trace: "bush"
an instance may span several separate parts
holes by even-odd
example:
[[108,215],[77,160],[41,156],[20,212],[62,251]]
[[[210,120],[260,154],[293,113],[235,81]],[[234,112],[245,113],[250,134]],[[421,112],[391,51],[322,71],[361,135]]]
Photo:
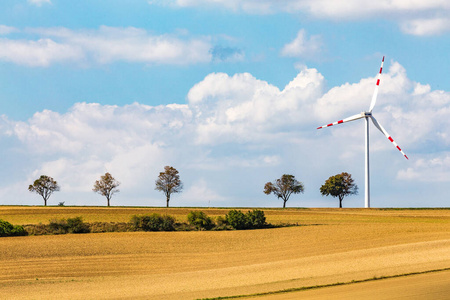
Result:
[[167,215],[163,215],[161,218],[160,230],[163,231],[173,231],[175,230],[175,226],[176,220],[174,217]]
[[82,217],[77,217],[73,218],[68,218],[67,220],[68,232],[71,233],[89,233],[90,231],[89,225],[83,222]]
[[266,226],[266,219],[263,211],[255,209],[256,210],[250,211],[249,210],[246,214],[248,225],[251,228],[257,229],[262,228]]
[[198,229],[204,229],[208,230],[214,227],[214,225],[211,218],[207,216],[204,212],[200,211],[192,211],[188,214],[187,218],[189,224],[194,226]]
[[49,233],[52,234],[66,234],[68,231],[68,227],[67,220],[65,219],[53,219],[55,220],[50,220],[49,227]]
[[49,228],[50,233],[55,234],[78,233],[89,233],[90,231],[89,225],[83,222],[82,217],[76,217],[72,218],[55,220],[50,220]]
[[247,219],[245,215],[242,211],[238,210],[230,210],[226,216],[226,220],[229,225],[235,229],[246,229],[248,228]]
[[27,235],[27,233],[23,227],[24,226],[17,225],[13,225],[10,223],[6,221],[0,219],[0,237],[13,236],[22,236]]
[[221,216],[217,216],[216,218],[216,222],[217,226],[224,226],[228,225],[228,223],[226,219],[226,215],[225,217]]
[[135,230],[152,231],[173,231],[175,228],[175,218],[167,215],[162,216],[156,213],[149,215],[142,215],[140,216],[136,215],[132,217],[131,222]]
[[259,210],[248,211],[245,215],[241,210],[230,210],[226,216],[226,221],[232,228],[237,229],[255,229],[262,228],[266,226],[266,219],[263,211]]

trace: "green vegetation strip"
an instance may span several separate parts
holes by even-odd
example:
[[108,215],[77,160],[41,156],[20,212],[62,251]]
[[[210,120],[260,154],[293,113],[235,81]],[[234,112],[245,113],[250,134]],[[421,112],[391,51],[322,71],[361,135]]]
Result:
[[441,268],[443,269],[438,269],[419,272],[415,272],[395,275],[387,276],[383,276],[377,277],[375,276],[371,278],[359,280],[354,280],[347,282],[340,282],[328,284],[311,286],[306,286],[302,287],[285,289],[276,291],[267,292],[241,295],[227,296],[211,298],[207,298],[197,299],[198,300],[213,300],[232,299],[252,297],[266,296],[280,294],[302,291],[308,290],[317,289],[328,287],[340,286],[373,281],[387,279],[417,275],[439,272],[446,271],[450,271],[450,268]]

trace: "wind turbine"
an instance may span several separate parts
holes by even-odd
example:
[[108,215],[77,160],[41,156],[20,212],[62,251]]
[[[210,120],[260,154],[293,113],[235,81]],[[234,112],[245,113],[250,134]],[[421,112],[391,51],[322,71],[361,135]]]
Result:
[[375,105],[377,97],[384,60],[384,55],[381,64],[380,70],[377,76],[376,86],[373,94],[370,106],[369,111],[354,115],[342,120],[319,127],[317,129],[328,127],[335,125],[352,121],[363,118],[365,119],[365,207],[368,208],[370,207],[370,187],[369,164],[369,118],[371,119],[376,128],[378,128],[388,139],[403,155],[407,160],[408,158],[406,155],[392,138],[375,118],[372,113],[372,111]]

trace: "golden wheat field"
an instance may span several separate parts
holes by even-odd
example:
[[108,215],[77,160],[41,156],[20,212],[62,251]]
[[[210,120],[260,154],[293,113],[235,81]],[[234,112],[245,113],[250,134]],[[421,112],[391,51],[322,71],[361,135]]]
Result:
[[[450,210],[440,209],[417,210],[343,209],[264,209],[268,223],[297,223],[302,226],[240,231],[138,232],[53,235],[0,238],[0,298],[5,299],[193,299],[245,295],[250,299],[388,299],[405,296],[409,299],[450,299]],[[169,214],[183,221],[191,208],[163,208],[13,207],[1,206],[0,218],[15,224],[47,223],[50,219],[80,216],[87,222],[103,221],[118,222],[129,221],[132,215],[156,212]],[[201,209],[211,216],[225,215],[229,209]],[[339,282],[350,284],[297,291],[303,287],[331,285]],[[413,273],[417,274],[373,281],[357,282],[376,277],[387,277]],[[287,289],[293,290],[283,293],[278,292]]]

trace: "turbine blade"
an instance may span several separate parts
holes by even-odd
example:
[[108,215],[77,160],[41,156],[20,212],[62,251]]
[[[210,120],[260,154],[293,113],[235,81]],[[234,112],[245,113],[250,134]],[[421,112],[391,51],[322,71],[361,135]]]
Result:
[[371,115],[370,118],[371,116],[372,121],[377,128],[387,137],[390,142],[392,142],[395,147],[402,153],[405,158],[409,160],[409,159],[407,156],[401,149],[398,145],[393,139],[386,131],[381,125],[382,124],[379,124],[375,118]]
[[335,125],[343,123],[348,122],[359,119],[364,117],[364,115],[363,113],[359,113],[361,114],[354,115],[345,119],[332,123],[318,127],[317,129],[319,129],[332,126]]
[[376,85],[372,98],[369,110],[369,112],[373,112],[372,111],[375,105],[378,93],[378,92],[380,81],[382,71],[384,62],[384,56],[383,56],[381,64],[380,70],[377,76],[377,80]]

